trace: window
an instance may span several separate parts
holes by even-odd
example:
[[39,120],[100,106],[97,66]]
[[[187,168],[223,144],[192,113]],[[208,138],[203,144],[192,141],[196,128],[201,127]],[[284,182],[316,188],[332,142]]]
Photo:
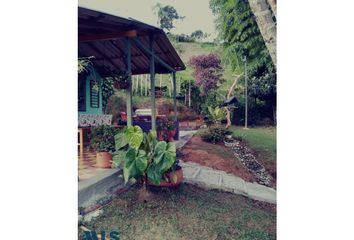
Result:
[[90,81],[90,106],[93,108],[99,108],[99,89],[98,89],[96,84],[95,81],[91,80]]

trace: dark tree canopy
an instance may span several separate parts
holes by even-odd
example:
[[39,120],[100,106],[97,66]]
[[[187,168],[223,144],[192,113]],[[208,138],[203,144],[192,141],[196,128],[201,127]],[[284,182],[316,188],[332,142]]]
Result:
[[153,8],[157,9],[157,13],[159,22],[160,28],[169,32],[174,26],[173,24],[174,20],[179,20],[179,19],[183,20],[185,18],[179,15],[174,7],[169,5],[164,6],[160,4],[158,4]]
[[201,39],[205,36],[204,35],[203,31],[199,30],[194,31],[192,34],[191,32],[191,37],[195,39]]

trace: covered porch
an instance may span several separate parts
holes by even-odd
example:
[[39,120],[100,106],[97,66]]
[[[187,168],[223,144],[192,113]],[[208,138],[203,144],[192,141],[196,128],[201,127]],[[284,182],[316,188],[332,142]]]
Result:
[[[126,125],[129,126],[136,124],[133,118],[132,99],[132,75],[150,74],[150,87],[151,121],[144,122],[145,126],[144,130],[152,129],[157,131],[157,112],[155,94],[155,74],[171,74],[173,82],[173,119],[177,123],[176,80],[176,72],[185,69],[185,66],[164,32],[160,29],[133,19],[128,19],[80,7],[78,10],[78,58],[89,58],[95,71],[102,80],[113,75],[118,70],[126,73],[128,77],[128,86],[125,92],[126,96]],[[105,195],[108,190],[115,186],[122,185],[121,179],[117,177],[121,170],[119,169],[100,169],[95,166],[96,153],[80,147],[80,153],[78,157],[79,187],[79,205],[83,206],[88,204],[100,196]],[[99,103],[97,110],[93,113],[100,116],[104,115],[102,109],[102,95],[97,97]],[[79,110],[79,114],[85,115],[93,115],[89,112],[80,112]],[[84,143],[83,138],[79,141]]]
[[79,28],[78,37],[78,54],[79,58],[94,57],[90,59],[94,68],[103,79],[112,76],[117,70],[125,72],[128,76],[128,86],[126,90],[126,108],[127,118],[126,125],[130,126],[134,124],[133,118],[132,99],[132,75],[150,74],[150,86],[151,118],[148,129],[157,130],[156,118],[157,118],[155,91],[155,74],[172,74],[174,111],[173,118],[176,123],[177,121],[176,82],[176,72],[185,69],[185,65],[180,58],[164,32],[158,28],[130,18],[128,19],[80,7],[78,13],[78,24]]

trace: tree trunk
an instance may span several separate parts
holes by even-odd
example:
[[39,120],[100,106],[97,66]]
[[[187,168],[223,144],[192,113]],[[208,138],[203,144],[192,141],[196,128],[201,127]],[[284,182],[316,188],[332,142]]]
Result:
[[[232,85],[229,90],[227,97],[228,100],[230,98],[233,91],[235,87],[238,80],[243,74],[239,74],[241,75],[236,76]],[[226,128],[230,127],[232,123],[231,122],[231,113],[230,109],[229,109],[226,107],[225,106],[226,114],[227,123],[225,127]]]
[[277,12],[276,5],[276,0],[268,0],[268,4],[270,5],[274,16],[276,17],[276,10]]
[[272,59],[273,64],[276,66],[276,23],[273,19],[273,15],[269,8],[269,6],[267,0],[249,0],[249,4],[252,11],[255,16],[256,22],[264,40],[266,46],[269,52]]

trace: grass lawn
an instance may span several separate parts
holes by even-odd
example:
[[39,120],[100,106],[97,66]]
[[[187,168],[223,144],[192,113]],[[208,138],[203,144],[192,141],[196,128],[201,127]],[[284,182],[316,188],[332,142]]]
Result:
[[233,132],[233,136],[237,136],[241,138],[246,141],[248,146],[258,154],[257,158],[264,163],[267,169],[274,169],[271,171],[275,171],[276,167],[276,127],[256,127],[247,129],[243,129],[243,127],[236,127],[234,126],[230,128]]
[[[151,240],[156,239],[161,240],[166,239],[170,240],[197,239],[214,239],[266,240],[271,239],[276,239],[276,220],[275,205],[258,202],[238,195],[216,191],[210,191],[204,190],[192,185],[184,184],[179,189],[172,189],[154,190],[151,199],[146,204],[137,200],[137,188],[133,188],[127,192],[123,193],[109,205],[103,208],[103,213],[97,218],[93,220],[86,227],[97,232],[104,230],[109,232],[114,230],[120,232],[121,239],[147,239]],[[83,234],[81,229],[78,234]]]

